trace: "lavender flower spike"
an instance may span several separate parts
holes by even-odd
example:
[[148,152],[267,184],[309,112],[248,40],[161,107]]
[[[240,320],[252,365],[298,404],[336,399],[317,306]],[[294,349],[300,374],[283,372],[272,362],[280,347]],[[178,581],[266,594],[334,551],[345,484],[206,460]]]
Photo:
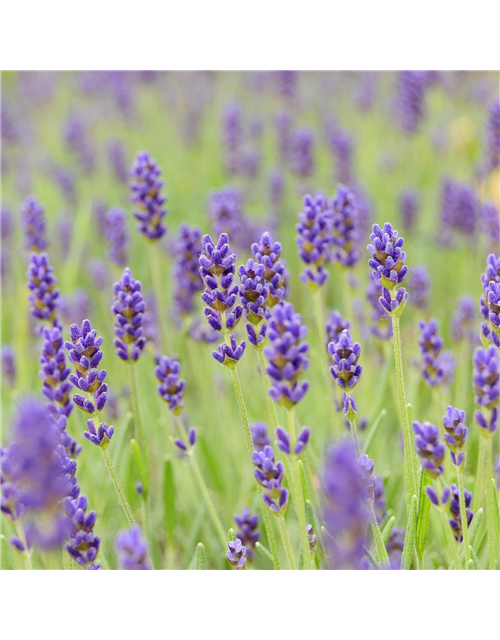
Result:
[[25,236],[25,248],[31,252],[41,253],[47,247],[46,230],[44,211],[32,195],[25,200],[21,213]]
[[177,360],[171,359],[163,355],[156,359],[157,365],[155,369],[155,374],[160,383],[157,389],[158,394],[169,405],[169,409],[176,415],[180,415],[184,409],[183,398],[185,387],[185,381],[179,377],[181,369],[180,364]]
[[245,507],[240,515],[235,515],[234,520],[239,529],[236,533],[237,540],[238,538],[246,549],[247,561],[253,561],[255,545],[260,538],[260,532],[258,529],[258,524],[259,518],[257,514],[251,514],[247,506]]
[[358,215],[355,194],[341,183],[337,188],[337,192],[331,203],[332,215],[332,228],[333,258],[336,262],[344,267],[350,268],[354,267],[359,260],[360,256],[359,246],[359,228]]
[[118,551],[120,568],[123,570],[151,570],[148,555],[148,548],[147,543],[144,539],[139,528],[133,527],[128,531],[122,532],[117,536],[116,545]]
[[275,242],[269,232],[264,232],[261,237],[259,243],[252,243],[251,249],[256,261],[265,267],[264,277],[267,289],[267,298],[266,302],[268,307],[273,307],[284,299],[285,291],[284,287],[285,277],[285,266],[280,260],[282,248],[280,242]]
[[352,389],[358,382],[362,372],[362,366],[358,364],[362,346],[358,343],[353,343],[350,334],[348,330],[344,330],[341,334],[339,340],[336,344],[330,342],[328,346],[328,351],[333,364],[330,371],[336,383],[343,389]]
[[445,468],[442,465],[445,453],[445,447],[439,439],[439,431],[437,427],[429,422],[425,422],[423,425],[414,420],[413,426],[415,437],[415,446],[423,467],[430,475],[436,477],[442,474]]
[[69,359],[76,370],[76,375],[70,375],[69,380],[76,388],[86,393],[88,398],[78,394],[73,394],[73,401],[83,411],[92,416],[102,411],[106,403],[108,386],[104,382],[107,375],[106,370],[97,368],[102,360],[103,353],[100,348],[103,342],[103,337],[97,337],[97,331],[92,329],[91,322],[87,319],[82,322],[81,330],[76,324],[70,325],[70,335],[71,341],[64,344],[69,353]]
[[433,319],[426,323],[422,320],[419,325],[421,332],[421,336],[419,340],[419,346],[423,357],[422,366],[422,374],[426,383],[431,387],[437,387],[443,382],[444,374],[442,363],[442,349],[444,342],[438,332],[438,328],[437,321]]
[[498,405],[500,394],[500,357],[497,349],[492,345],[486,349],[482,348],[477,348],[474,354],[474,358],[473,383],[475,395],[475,401],[482,409],[475,412],[475,419],[480,429],[482,435],[489,436],[498,429]]
[[237,540],[228,542],[228,551],[226,552],[226,556],[233,569],[238,570],[246,570],[247,555],[247,551],[245,546],[243,546],[241,540],[237,538]]
[[406,259],[406,253],[400,248],[404,245],[404,240],[392,226],[390,223],[385,223],[383,229],[377,224],[373,224],[373,231],[370,237],[373,242],[366,247],[373,257],[369,260],[369,265],[373,271],[373,279],[381,283],[383,287],[392,291],[394,288],[402,283],[408,272],[408,268],[404,263]]
[[174,289],[173,294],[174,299],[178,312],[183,315],[188,315],[194,311],[194,298],[197,293],[203,290],[203,282],[200,276],[198,266],[198,258],[201,248],[201,231],[197,228],[191,228],[184,223],[180,228],[174,247],[175,263],[172,272],[173,285]]
[[71,389],[71,383],[67,380],[71,372],[67,365],[62,334],[58,327],[50,328],[46,327],[43,331],[44,342],[40,362],[42,366],[39,376],[43,382],[43,393],[49,402],[47,408],[49,413],[56,418],[63,416],[67,417],[71,414],[73,407],[69,397]]
[[141,290],[142,286],[141,282],[134,279],[128,266],[124,271],[121,280],[113,285],[115,299],[111,308],[115,317],[114,332],[116,337],[113,342],[117,354],[122,360],[134,362],[139,358],[146,343],[146,339],[143,334],[142,323],[145,305]]
[[308,343],[303,341],[308,329],[302,323],[300,314],[295,313],[293,305],[287,302],[282,302],[274,307],[269,323],[268,338],[270,344],[263,349],[269,364],[266,370],[272,380],[272,386],[269,393],[274,400],[288,408],[293,407],[303,398],[309,387],[309,382],[299,382],[300,375],[307,369],[309,362],[307,355],[309,348]]
[[284,515],[287,508],[289,495],[287,489],[283,487],[284,470],[284,466],[282,462],[275,462],[274,452],[271,446],[267,445],[261,452],[254,451],[252,455],[252,460],[255,467],[254,474],[257,481],[265,490],[262,497],[264,503],[275,516]]
[[305,195],[303,202],[303,210],[299,216],[299,223],[295,226],[298,233],[296,240],[299,250],[299,255],[306,266],[300,277],[303,283],[315,289],[324,285],[328,277],[328,273],[325,269],[325,264],[330,260],[330,245],[332,240],[331,221],[331,213],[323,196],[319,195],[315,196]]
[[325,329],[327,337],[327,348],[329,343],[335,344],[339,341],[341,333],[345,330],[349,330],[351,325],[351,324],[348,320],[344,319],[342,315],[337,311],[332,311],[329,322],[325,325]]
[[[266,317],[266,309],[268,297],[268,287],[266,286],[265,273],[266,270],[264,265],[249,259],[246,265],[240,265],[238,272],[241,280],[240,295],[244,310],[249,323],[246,327],[249,341],[254,347],[260,347],[264,342],[266,337],[267,325],[264,321]],[[257,334],[257,328],[260,324],[260,329]]]
[[59,290],[55,288],[57,282],[52,267],[50,266],[48,254],[44,253],[39,254],[33,253],[30,256],[30,262],[27,274],[28,282],[28,287],[31,292],[29,296],[32,316],[37,320],[47,325],[50,324],[62,328],[56,316],[58,308],[59,298]]
[[164,182],[159,177],[162,171],[147,152],[139,152],[130,173],[132,178],[130,185],[132,202],[137,207],[134,216],[139,222],[138,229],[148,240],[159,240],[167,230],[164,221],[167,211],[165,207],[166,198],[161,193]]
[[16,367],[16,362],[14,350],[8,345],[3,345],[1,350],[2,370],[2,374],[8,386],[12,389],[15,385],[17,372]]
[[87,514],[88,499],[84,494],[75,499],[67,498],[63,501],[64,508],[67,515],[71,520],[71,527],[69,535],[69,539],[65,546],[66,552],[82,566],[91,565],[97,557],[100,545],[100,537],[95,535],[93,531],[97,516],[96,511],[91,511]]
[[464,453],[462,452],[467,436],[468,430],[464,423],[465,421],[465,412],[448,404],[445,416],[443,418],[443,425],[446,431],[444,438],[446,444],[450,450],[452,461],[455,466],[460,466],[464,459]]

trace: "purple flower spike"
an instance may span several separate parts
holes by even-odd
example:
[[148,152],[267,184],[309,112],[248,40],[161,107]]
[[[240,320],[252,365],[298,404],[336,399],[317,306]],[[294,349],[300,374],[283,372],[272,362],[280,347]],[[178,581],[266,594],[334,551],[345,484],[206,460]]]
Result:
[[480,347],[475,350],[473,360],[474,367],[473,376],[473,383],[475,394],[475,403],[486,409],[493,409],[498,402],[500,395],[500,359],[498,351],[493,345],[487,348]]
[[296,443],[294,448],[294,452],[296,456],[300,455],[305,449],[307,445],[310,438],[311,432],[310,428],[304,426],[297,437]]
[[418,192],[412,189],[404,189],[399,196],[399,209],[405,230],[409,231],[413,230],[420,205],[420,198]]
[[103,337],[97,337],[97,331],[93,330],[90,322],[87,318],[81,325],[81,329],[75,324],[70,326],[70,341],[65,342],[65,347],[69,353],[69,359],[75,368],[77,375],[70,375],[69,380],[76,388],[90,395],[92,399],[87,399],[79,394],[73,394],[73,402],[81,409],[92,416],[101,411],[106,403],[108,387],[104,382],[107,375],[106,370],[97,368],[102,358],[103,354],[100,348],[103,342]]
[[[455,538],[458,542],[463,542],[463,524],[461,518],[459,492],[457,485],[453,484],[449,487],[451,493],[450,510],[452,517],[449,522]],[[472,500],[472,495],[466,488],[464,491],[464,496],[466,509],[467,527],[468,528],[473,520],[474,514],[470,508]]]
[[152,570],[148,558],[148,548],[147,543],[144,539],[138,527],[133,527],[128,531],[122,532],[117,536],[116,545],[118,551],[120,568],[123,570]]
[[302,324],[301,316],[295,312],[292,303],[282,302],[274,307],[268,325],[269,346],[263,349],[269,364],[266,370],[273,382],[269,393],[273,399],[288,408],[292,407],[300,401],[307,391],[309,386],[307,382],[300,383],[298,379],[307,368],[309,364],[307,356],[309,345],[303,341],[308,329]]
[[423,310],[427,309],[429,300],[430,288],[431,282],[429,272],[425,266],[415,266],[410,277],[410,284],[412,292],[412,304],[419,309]]
[[220,363],[230,368],[234,369],[244,353],[247,344],[243,341],[238,345],[235,336],[231,334],[230,337],[230,344],[224,343],[218,346],[218,351],[212,351],[212,356]]
[[472,344],[477,340],[476,317],[476,301],[471,295],[464,295],[459,298],[457,302],[457,307],[455,312],[452,317],[451,324],[451,334],[454,341],[459,342],[466,339]]
[[243,226],[243,197],[241,192],[232,188],[227,188],[220,191],[213,191],[210,196],[208,206],[209,212],[213,222],[213,227],[216,235],[227,234],[233,242],[238,240]]
[[439,432],[438,427],[426,421],[423,425],[416,421],[413,424],[415,436],[415,445],[423,467],[431,476],[436,477],[442,474],[445,468],[442,465],[445,453],[445,448],[439,439]]
[[365,454],[363,454],[357,458],[358,467],[364,484],[363,498],[368,501],[373,501],[376,487],[376,478],[373,474],[374,466],[374,462]]
[[249,259],[246,264],[239,267],[238,272],[242,285],[240,289],[241,300],[247,317],[250,322],[255,325],[259,325],[265,318],[265,309],[268,296],[268,289],[265,283],[265,266]]
[[404,240],[392,226],[390,223],[385,223],[383,229],[377,224],[373,224],[373,231],[370,237],[373,242],[366,247],[373,257],[369,261],[369,265],[373,271],[373,279],[381,283],[384,288],[392,290],[398,285],[402,283],[408,272],[408,267],[404,265],[406,254],[401,248],[404,244]]
[[352,394],[348,395],[345,391],[343,397],[343,407],[342,409],[344,414],[348,419],[352,420],[357,415],[358,411],[358,407],[356,403]]
[[31,312],[33,317],[37,320],[46,325],[56,326],[63,329],[56,316],[58,310],[59,298],[59,290],[55,288],[57,281],[54,275],[54,272],[49,262],[49,258],[47,253],[31,253],[27,275],[28,283],[28,287],[30,291],[29,300],[31,304]]
[[328,350],[333,365],[330,369],[331,374],[336,382],[342,389],[353,388],[358,382],[362,372],[362,366],[358,364],[361,351],[361,344],[352,342],[350,334],[348,330],[344,330],[341,334],[339,340],[336,344],[329,343]]
[[233,569],[238,570],[246,570],[247,554],[246,547],[242,545],[241,539],[235,539],[237,540],[228,542],[228,551],[226,552],[226,556]]
[[325,198],[321,195],[314,196],[306,195],[303,200],[303,210],[299,215],[299,223],[295,226],[298,233],[296,240],[299,250],[299,256],[306,266],[300,277],[303,283],[308,285],[314,289],[324,285],[328,277],[328,272],[324,269],[330,258],[330,245],[332,241],[332,215]]
[[426,383],[431,387],[437,387],[443,382],[444,376],[443,362],[442,357],[443,353],[442,350],[444,342],[438,332],[438,328],[437,321],[433,319],[428,322],[421,321],[419,325],[421,333],[419,340],[419,346],[423,357],[422,366],[422,374]]
[[49,402],[47,406],[48,412],[55,417],[64,416],[69,417],[73,408],[69,396],[71,388],[68,378],[71,372],[66,363],[66,358],[63,346],[63,338],[60,329],[56,327],[54,328],[44,328],[43,333],[44,342],[40,362],[42,366],[39,375],[43,382],[43,387],[42,391]]
[[69,539],[65,546],[65,548],[69,555],[82,566],[86,567],[93,564],[97,556],[100,545],[100,537],[94,534],[94,527],[97,515],[95,511],[87,512],[88,501],[86,495],[82,495],[75,499],[67,498],[63,501],[64,508],[67,515],[71,522],[71,527],[69,535]]
[[184,406],[183,401],[183,397],[185,390],[185,381],[180,378],[181,369],[180,364],[177,360],[171,359],[166,356],[161,356],[156,360],[157,364],[155,370],[155,374],[160,383],[156,390],[164,401],[168,403],[170,411],[177,415],[181,414]]
[[296,130],[293,134],[290,141],[291,161],[292,170],[300,177],[305,178],[311,176],[314,170],[314,136],[311,130],[304,128]]
[[132,202],[135,206],[134,216],[139,222],[138,229],[148,240],[159,240],[167,230],[164,221],[167,211],[165,207],[166,198],[161,193],[164,181],[160,179],[161,170],[147,152],[139,152],[130,173],[132,180],[130,184]]
[[128,238],[127,218],[125,212],[117,208],[113,208],[106,214],[105,221],[105,238],[108,244],[109,250],[109,257],[114,264],[122,268],[128,262],[129,236]]
[[103,449],[107,448],[112,437],[114,432],[114,428],[112,426],[108,427],[107,425],[102,423],[98,425],[97,430],[93,419],[89,419],[87,422],[87,426],[89,430],[84,432],[84,436],[91,442],[97,446]]
[[[450,450],[453,463],[456,466],[460,466],[464,458],[464,454],[460,453],[464,446],[467,436],[468,430],[464,423],[465,421],[465,412],[449,405],[443,418],[443,425],[446,431],[444,438],[446,444]],[[457,453],[459,453],[457,458]]]
[[371,333],[380,340],[387,340],[392,338],[392,324],[390,320],[390,316],[380,303],[380,299],[385,290],[380,283],[370,279],[367,287],[366,296],[372,309],[371,317],[372,323],[370,327]]
[[476,411],[474,416],[476,422],[480,428],[481,432],[485,435],[489,435],[497,430],[498,426],[498,408],[494,407],[490,412],[489,421],[481,411]]
[[146,344],[146,338],[143,334],[142,323],[145,305],[142,293],[142,283],[134,279],[128,266],[124,271],[121,280],[113,285],[115,299],[111,308],[115,317],[114,330],[115,338],[113,342],[117,354],[122,360],[135,362],[139,357]]
[[405,134],[413,134],[419,129],[425,114],[425,100],[428,84],[427,72],[411,70],[413,71],[400,71],[398,75],[398,85],[396,106],[400,125]]
[[337,191],[331,203],[332,219],[332,236],[333,250],[332,257],[339,265],[349,268],[354,267],[359,260],[360,256],[359,245],[359,228],[358,213],[355,194],[342,184],[337,187]]
[[47,246],[44,210],[33,196],[29,196],[24,202],[21,213],[25,237],[25,248],[29,251],[39,253],[43,251]]
[[263,450],[265,446],[270,445],[270,440],[268,436],[267,428],[265,424],[260,422],[256,422],[250,425],[252,440],[255,451],[259,452]]
[[330,342],[335,344],[339,341],[341,333],[345,330],[350,330],[351,324],[348,320],[344,319],[342,315],[337,311],[332,311],[329,322],[325,326],[326,333],[327,337],[327,347]]
[[201,231],[197,228],[190,228],[187,224],[182,224],[179,231],[174,247],[175,262],[172,272],[173,288],[174,286],[173,296],[178,313],[185,315],[191,314],[195,308],[194,300],[197,293],[203,290],[203,282],[199,273],[198,262],[198,258],[201,248]]
[[129,177],[129,172],[126,165],[126,152],[123,144],[120,139],[110,139],[106,146],[107,158],[116,180],[121,183],[126,183]]
[[239,529],[236,533],[236,538],[241,541],[242,545],[246,548],[247,561],[253,561],[255,545],[260,538],[260,532],[258,529],[259,518],[257,514],[251,514],[248,508],[246,506],[240,515],[235,515],[234,520]]
[[4,380],[11,389],[15,386],[16,378],[17,374],[15,354],[12,348],[7,345],[3,345],[1,350],[2,370],[2,375]]
[[285,291],[284,287],[285,277],[285,267],[279,259],[281,255],[282,247],[279,242],[275,242],[269,232],[265,232],[261,237],[260,242],[252,244],[251,249],[256,261],[265,267],[264,277],[268,293],[266,302],[268,307],[273,307],[284,299]]
[[275,462],[274,452],[271,446],[266,445],[262,451],[255,451],[252,455],[252,460],[255,467],[254,474],[256,479],[266,490],[262,495],[263,503],[276,515],[284,515],[288,504],[288,491],[284,488],[282,484],[284,476],[284,467],[282,462]]

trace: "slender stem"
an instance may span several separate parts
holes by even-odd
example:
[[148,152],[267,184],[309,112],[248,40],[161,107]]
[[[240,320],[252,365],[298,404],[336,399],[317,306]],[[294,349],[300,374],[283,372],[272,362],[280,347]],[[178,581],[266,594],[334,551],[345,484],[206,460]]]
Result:
[[460,515],[463,538],[463,543],[465,558],[465,569],[469,570],[469,560],[471,560],[469,543],[468,522],[466,508],[465,497],[464,478],[463,469],[465,464],[465,460],[457,469],[457,477],[459,492]]
[[251,460],[253,451],[253,445],[247,412],[238,373],[236,368],[231,369],[231,373],[234,387],[239,410],[242,421],[244,427],[245,439],[248,452]]
[[352,311],[351,296],[349,278],[349,271],[346,267],[343,271],[343,300],[344,312],[345,318],[353,323],[354,321],[354,316]]
[[404,444],[404,469],[407,507],[407,512],[409,512],[409,506],[413,495],[418,495],[417,490],[416,474],[414,466],[414,459],[412,440],[406,406],[405,388],[404,384],[402,351],[399,318],[392,314],[393,339],[396,377],[398,401],[401,421],[403,430]]
[[443,525],[445,531],[445,535],[447,540],[448,547],[452,555],[454,563],[456,570],[461,569],[461,565],[459,557],[457,543],[452,533],[449,521],[444,509],[439,509],[442,515]]
[[[488,555],[488,566],[489,570],[496,570],[495,530],[495,507],[493,501],[495,497],[493,493],[486,487],[486,505],[487,527]],[[489,484],[493,477],[493,439],[491,435],[485,437],[485,454],[486,458],[485,462],[486,480]]]
[[361,453],[358,435],[357,430],[356,422],[355,418],[351,420],[349,420],[352,438],[354,446],[355,452],[357,459],[361,454]]
[[112,481],[123,509],[125,513],[129,526],[136,526],[136,522],[130,506],[111,459],[108,450],[101,448],[101,451],[111,476]]
[[323,354],[327,354],[325,346],[326,333],[325,329],[323,300],[321,288],[313,293],[313,299],[314,313],[317,327],[318,339],[318,344],[319,362],[326,389],[326,396],[330,398],[331,390],[331,378],[329,377],[328,368],[324,365]]
[[162,285],[162,279],[160,253],[161,248],[159,242],[154,241],[150,253],[150,261],[153,285],[156,295],[157,303],[158,321],[158,325],[160,337],[160,350],[163,354],[163,350],[166,349],[166,336],[165,332],[166,324],[164,316],[165,309],[164,296],[164,285]]
[[270,395],[269,394],[269,390],[271,386],[268,374],[267,375],[265,360],[262,348],[258,348],[259,365],[260,367],[263,384],[270,417],[273,428],[279,427],[279,422],[275,404]]
[[473,502],[473,508],[475,512],[478,508],[484,505],[484,480],[485,458],[485,438],[480,435],[479,439],[476,466],[476,475],[474,487]]
[[381,566],[389,566],[390,563],[388,555],[381,533],[374,509],[373,502],[372,500],[369,507],[370,511],[370,519],[372,531],[377,551],[378,559]]
[[295,570],[297,569],[293,555],[287,528],[284,516],[279,516],[279,521],[280,529],[283,541],[288,562],[291,570]]
[[[309,541],[306,528],[305,503],[303,492],[301,473],[298,459],[295,455],[292,461],[292,465],[294,480],[294,497],[298,520],[304,561],[304,568],[311,571],[311,559],[309,545]],[[296,444],[295,421],[294,411],[291,407],[288,411],[288,425],[291,442],[290,444],[292,453]]]
[[63,550],[63,554],[64,568],[67,570],[74,570],[73,560],[72,558],[66,550]]
[[136,377],[134,364],[129,364],[129,375],[132,394],[132,398],[134,418],[134,435],[140,446],[144,454],[147,467],[149,463],[149,459],[146,438],[141,419],[139,409],[138,394]]
[[189,457],[202,494],[206,504],[215,529],[222,543],[222,548],[226,548],[227,542],[227,536],[225,531],[219,518],[214,504],[204,480],[197,462],[193,454],[190,454]]

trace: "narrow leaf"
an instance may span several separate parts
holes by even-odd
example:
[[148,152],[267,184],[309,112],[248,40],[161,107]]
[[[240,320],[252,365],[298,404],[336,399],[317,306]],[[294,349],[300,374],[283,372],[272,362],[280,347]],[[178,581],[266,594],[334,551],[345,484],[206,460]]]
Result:
[[407,527],[403,552],[402,556],[401,567],[404,570],[409,570],[411,566],[412,562],[416,538],[417,524],[417,496],[413,495],[411,502],[410,511]]
[[430,479],[423,469],[421,467],[418,509],[417,535],[416,542],[417,555],[422,558],[424,554],[429,528],[430,514],[430,501],[426,493],[425,489],[430,483]]
[[375,558],[367,547],[365,547],[364,550],[365,555],[367,556],[374,569],[378,569],[380,568]]
[[233,528],[230,528],[228,532],[228,540],[231,541],[235,541],[236,539],[236,537],[235,532]]
[[195,559],[195,566],[196,570],[206,570],[207,566],[205,546],[201,542],[196,546]]
[[305,500],[309,500],[309,495],[304,466],[302,461],[300,460],[299,459],[298,464],[300,470],[300,474],[303,492],[304,498]]
[[0,570],[11,570],[12,568],[9,561],[9,546],[6,538],[4,535],[0,535]]
[[389,539],[390,536],[395,524],[395,517],[393,516],[388,519],[388,520],[384,526],[384,527],[381,533],[384,544],[386,544]]
[[492,477],[489,481],[489,489],[492,494],[491,500],[494,506],[494,513],[496,534],[497,542],[497,547],[500,542],[500,512],[495,481]]
[[[479,563],[477,555],[474,549],[470,544],[469,546],[470,553],[471,555],[471,559],[469,560],[469,564],[472,563],[472,568],[475,570],[479,570]],[[470,565],[469,568],[471,568]]]
[[169,458],[165,458],[163,465],[163,496],[164,522],[167,541],[170,545],[173,545],[175,541],[175,534],[176,510],[175,505],[176,491],[174,474],[172,462]]
[[149,480],[146,473],[142,456],[138,442],[134,439],[130,439],[130,444],[132,451],[136,469],[142,485],[143,497],[145,501],[148,497],[149,489]]
[[263,558],[267,560],[272,566],[273,564],[273,560],[271,552],[263,545],[258,541],[256,544],[256,548],[257,550]]

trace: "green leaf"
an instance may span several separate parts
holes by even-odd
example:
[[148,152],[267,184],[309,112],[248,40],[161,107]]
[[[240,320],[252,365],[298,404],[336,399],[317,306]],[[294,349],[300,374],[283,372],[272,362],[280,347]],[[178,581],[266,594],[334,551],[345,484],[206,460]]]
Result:
[[302,551],[302,548],[300,548],[298,565],[297,569],[299,570],[303,570],[304,568],[304,559]]
[[496,534],[497,539],[496,543],[498,547],[500,540],[500,512],[495,481],[492,477],[489,481],[489,489],[492,493],[491,500],[494,507],[494,514]]
[[298,462],[298,466],[300,470],[300,474],[302,486],[303,491],[304,499],[307,500],[309,499],[309,495],[304,466],[302,461],[300,459]]
[[263,545],[258,541],[256,544],[256,549],[264,559],[266,559],[272,566],[273,564],[273,560],[271,552]]
[[228,531],[228,540],[231,541],[235,541],[236,539],[236,537],[235,532],[233,528],[230,528]]
[[475,514],[473,519],[469,527],[469,540],[471,545],[475,544],[474,543],[479,529],[484,515],[484,511],[481,507]]
[[426,493],[425,489],[431,482],[428,476],[421,467],[419,489],[418,516],[417,528],[416,547],[418,557],[423,559],[428,534],[430,517],[430,501]]
[[197,544],[195,555],[195,570],[206,570],[207,566],[206,552],[204,546],[201,542]]
[[388,520],[384,526],[384,527],[381,533],[384,544],[386,544],[389,539],[390,536],[395,524],[395,517],[393,516],[388,519]]
[[409,426],[412,427],[414,414],[413,407],[411,403],[407,403],[406,408]]
[[364,550],[365,555],[367,556],[374,569],[378,569],[380,568],[375,558],[367,547],[365,547]]
[[168,457],[164,459],[163,466],[163,491],[162,491],[164,515],[164,522],[167,541],[170,545],[173,545],[175,540],[175,533],[176,511],[175,505],[176,491],[173,467],[171,460]]
[[0,570],[11,570],[12,568],[9,561],[9,546],[6,538],[4,535],[0,535]]
[[149,490],[149,480],[145,470],[144,464],[142,456],[138,442],[134,439],[130,439],[130,444],[132,451],[135,464],[136,470],[138,474],[142,485],[143,495],[143,499],[146,500],[148,496]]
[[410,510],[407,527],[403,552],[402,556],[401,567],[404,570],[409,570],[411,566],[412,562],[417,530],[417,496],[413,495],[411,502]]
[[[469,569],[479,570],[479,563],[476,552],[475,552],[474,548],[470,545],[469,544],[470,555],[471,553],[471,558],[469,561]],[[470,565],[472,562],[472,568]]]

